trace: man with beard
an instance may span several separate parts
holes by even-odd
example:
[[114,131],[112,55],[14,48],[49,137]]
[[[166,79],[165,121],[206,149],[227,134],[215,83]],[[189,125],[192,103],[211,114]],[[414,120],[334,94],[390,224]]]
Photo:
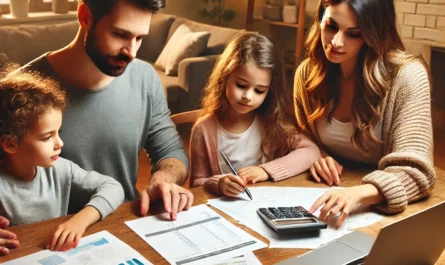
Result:
[[[87,170],[94,170],[113,177],[124,186],[126,200],[138,199],[136,184],[139,150],[145,148],[152,162],[152,175],[148,186],[140,195],[141,201],[140,208],[141,214],[146,215],[150,203],[158,199],[162,199],[166,212],[170,213],[170,219],[175,221],[177,212],[188,209],[193,203],[193,194],[179,185],[186,181],[189,163],[187,155],[181,140],[169,116],[169,112],[162,84],[151,65],[135,58],[143,37],[148,34],[152,14],[165,6],[165,0],[79,0],[78,13],[79,30],[74,40],[67,46],[59,50],[46,53],[23,67],[24,71],[37,71],[60,82],[67,92],[69,100],[60,134],[65,144],[61,156],[71,160]],[[70,209],[76,210],[85,205],[80,194],[74,199],[79,205],[71,205]],[[12,239],[13,235],[6,235]]]

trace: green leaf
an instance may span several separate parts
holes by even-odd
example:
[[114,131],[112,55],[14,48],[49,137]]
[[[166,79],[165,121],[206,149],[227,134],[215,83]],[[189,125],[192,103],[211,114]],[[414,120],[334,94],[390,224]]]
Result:
[[222,19],[226,22],[232,21],[235,17],[236,16],[236,12],[234,10],[230,9],[229,10],[225,10],[222,15]]
[[204,18],[209,18],[210,16],[210,12],[205,8],[204,8],[199,11],[199,15]]
[[216,18],[220,16],[221,16],[221,15],[223,11],[224,10],[222,10],[219,8],[218,7],[214,7],[209,13],[209,16],[212,18]]

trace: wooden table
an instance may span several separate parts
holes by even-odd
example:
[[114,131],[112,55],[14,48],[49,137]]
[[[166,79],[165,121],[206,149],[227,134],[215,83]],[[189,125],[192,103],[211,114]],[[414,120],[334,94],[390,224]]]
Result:
[[[139,201],[125,203],[113,214],[108,217],[104,220],[93,225],[87,229],[85,236],[103,230],[107,230],[139,252],[151,262],[155,264],[169,264],[158,253],[129,228],[123,222],[139,218]],[[55,231],[57,225],[67,220],[70,217],[66,216],[33,224],[14,227],[9,230],[16,233],[21,243],[20,248],[11,251],[9,255],[4,257],[0,257],[0,263],[18,258],[44,249],[45,244],[50,235]],[[438,178],[432,194],[429,198],[415,203],[408,206],[407,210],[397,215],[387,216],[379,222],[366,228],[359,229],[376,237],[381,227],[394,221],[417,212],[427,207],[445,200],[445,171],[440,169],[436,168]],[[254,252],[255,254],[264,265],[273,264],[277,262],[308,251],[307,249],[274,249],[264,248]],[[278,183],[273,183],[267,182],[258,184],[255,186],[268,186],[272,185],[283,186],[316,187],[327,187],[322,184],[317,184],[310,180],[308,174],[301,175]],[[361,179],[370,170],[360,169],[350,169],[345,171],[341,178],[342,186],[350,186],[359,184]],[[205,204],[207,200],[215,197],[207,192],[202,188],[191,189],[195,196],[194,205]],[[223,216],[239,227],[267,243],[268,241],[255,232],[244,226],[240,225],[227,215],[222,212],[217,210]],[[156,214],[161,212],[162,208],[162,204],[158,202],[151,206],[151,214]],[[443,253],[440,258],[437,264],[445,264],[445,253]]]

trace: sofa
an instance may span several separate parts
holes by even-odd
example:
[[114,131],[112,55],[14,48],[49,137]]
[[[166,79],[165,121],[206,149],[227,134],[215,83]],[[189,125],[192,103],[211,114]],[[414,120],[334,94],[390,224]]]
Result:
[[[166,44],[178,27],[184,24],[193,32],[209,32],[210,36],[203,51],[197,56],[181,60],[178,67],[177,76],[166,75],[164,70],[155,69],[164,86],[168,104],[172,113],[176,113],[195,109],[199,107],[200,94],[205,84],[206,78],[219,54],[221,54],[227,43],[235,37],[241,30],[219,27],[195,22],[184,18],[162,13],[154,14],[150,26],[149,34],[143,40],[138,52],[137,57],[154,65]],[[59,49],[67,45],[76,35],[78,28],[77,21],[56,24],[8,26],[0,27],[0,65],[11,61],[22,65],[32,60],[45,52]]]

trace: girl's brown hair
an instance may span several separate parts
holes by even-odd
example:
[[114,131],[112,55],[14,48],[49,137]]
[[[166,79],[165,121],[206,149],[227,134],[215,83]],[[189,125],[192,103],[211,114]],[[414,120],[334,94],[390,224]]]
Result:
[[288,99],[286,90],[283,84],[283,76],[281,59],[273,42],[263,35],[254,33],[242,33],[232,40],[218,59],[203,91],[202,106],[202,116],[210,114],[220,118],[226,111],[229,103],[225,95],[225,92],[229,75],[241,65],[249,64],[254,65],[260,69],[268,71],[271,76],[271,84],[267,95],[261,106],[256,110],[258,115],[262,122],[265,135],[262,144],[262,150],[269,159],[274,159],[285,155],[294,149],[296,144],[295,137],[296,129],[295,122],[291,114],[293,110],[288,111],[292,103]]
[[12,136],[20,142],[26,134],[33,123],[37,121],[41,116],[45,112],[51,107],[62,110],[66,107],[66,97],[65,92],[61,89],[56,81],[42,76],[38,73],[24,72],[20,70],[14,70],[17,66],[10,66],[2,72],[5,74],[0,74],[0,137],[7,135]]
[[294,97],[295,113],[299,129],[321,146],[321,142],[316,129],[315,121],[325,115],[331,120],[333,111],[337,107],[339,100],[339,79],[341,75],[339,65],[332,63],[326,58],[322,45],[320,24],[323,18],[327,6],[346,3],[357,16],[365,44],[359,52],[356,69],[358,77],[352,109],[351,118],[354,130],[351,140],[354,146],[367,157],[370,151],[368,143],[381,143],[373,133],[373,124],[381,118],[383,101],[401,67],[405,64],[414,61],[420,61],[425,65],[420,58],[407,53],[396,28],[396,21],[393,1],[385,0],[380,1],[370,0],[321,0],[308,35],[305,45],[307,58],[302,62],[295,75],[294,90]]

